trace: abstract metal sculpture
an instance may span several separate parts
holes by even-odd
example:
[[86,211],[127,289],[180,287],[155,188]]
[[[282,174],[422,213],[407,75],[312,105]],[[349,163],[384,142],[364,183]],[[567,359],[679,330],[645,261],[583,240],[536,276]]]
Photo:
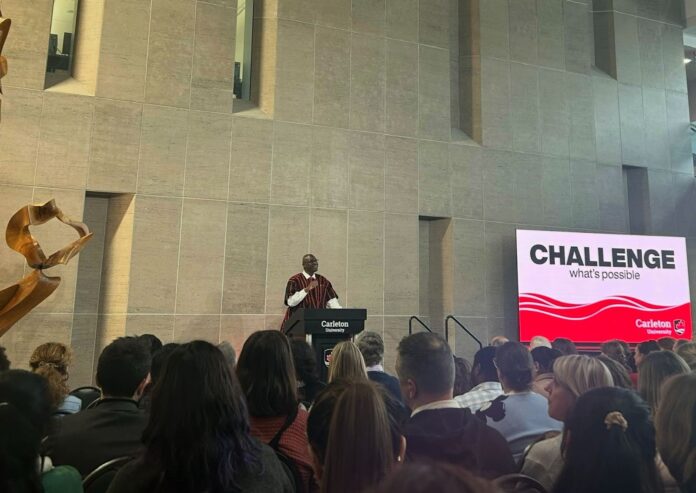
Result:
[[[85,224],[70,220],[57,206],[53,199],[42,205],[28,205],[17,211],[9,221],[6,232],[6,240],[9,247],[25,257],[29,266],[34,270],[14,285],[0,291],[0,336],[7,332],[14,324],[49,296],[57,288],[61,281],[61,277],[47,277],[42,270],[61,264],[67,264],[84,246],[93,237]],[[43,224],[54,218],[78,231],[79,238],[63,248],[47,257],[30,231],[28,227]]]
[[[11,20],[3,18],[0,11],[0,80],[6,75],[8,71],[7,60],[2,54],[2,50],[5,42],[7,38],[11,24]],[[0,81],[0,94],[2,94],[2,87]],[[0,111],[1,109],[1,99],[0,101]]]

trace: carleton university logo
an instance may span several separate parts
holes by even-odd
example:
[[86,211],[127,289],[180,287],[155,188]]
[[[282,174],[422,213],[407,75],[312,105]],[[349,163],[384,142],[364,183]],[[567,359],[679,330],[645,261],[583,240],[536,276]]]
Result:
[[682,319],[675,319],[673,323],[674,331],[677,335],[683,335],[686,329],[686,325],[684,320]]
[[323,357],[324,365],[328,368],[330,365],[332,357],[332,353],[333,349],[325,349],[323,355]]

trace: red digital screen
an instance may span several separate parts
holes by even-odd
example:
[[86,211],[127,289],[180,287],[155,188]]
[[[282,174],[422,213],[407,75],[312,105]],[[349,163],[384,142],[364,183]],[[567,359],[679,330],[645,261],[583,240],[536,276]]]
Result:
[[630,343],[666,337],[690,340],[693,336],[685,238],[517,230],[517,249],[520,340],[526,342],[538,335],[553,339],[563,337],[578,342],[599,343],[612,339],[620,339]]

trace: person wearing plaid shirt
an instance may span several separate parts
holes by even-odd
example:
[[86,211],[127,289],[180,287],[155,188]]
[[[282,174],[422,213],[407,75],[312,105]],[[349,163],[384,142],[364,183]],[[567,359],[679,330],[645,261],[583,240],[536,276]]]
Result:
[[470,409],[473,414],[485,404],[493,400],[504,393],[498,378],[497,370],[493,362],[496,348],[492,346],[488,346],[481,349],[475,354],[472,372],[472,379],[477,385],[470,391],[454,398],[461,407]]

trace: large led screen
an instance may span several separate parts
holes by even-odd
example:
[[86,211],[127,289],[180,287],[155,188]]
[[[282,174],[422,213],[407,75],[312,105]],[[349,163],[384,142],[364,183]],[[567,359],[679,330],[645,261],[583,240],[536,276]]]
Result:
[[525,342],[539,334],[552,340],[558,337],[565,337],[577,342],[598,343],[615,338],[634,343],[667,336],[682,339],[692,339],[692,324],[685,238],[665,237],[517,230],[517,251],[520,340]]

